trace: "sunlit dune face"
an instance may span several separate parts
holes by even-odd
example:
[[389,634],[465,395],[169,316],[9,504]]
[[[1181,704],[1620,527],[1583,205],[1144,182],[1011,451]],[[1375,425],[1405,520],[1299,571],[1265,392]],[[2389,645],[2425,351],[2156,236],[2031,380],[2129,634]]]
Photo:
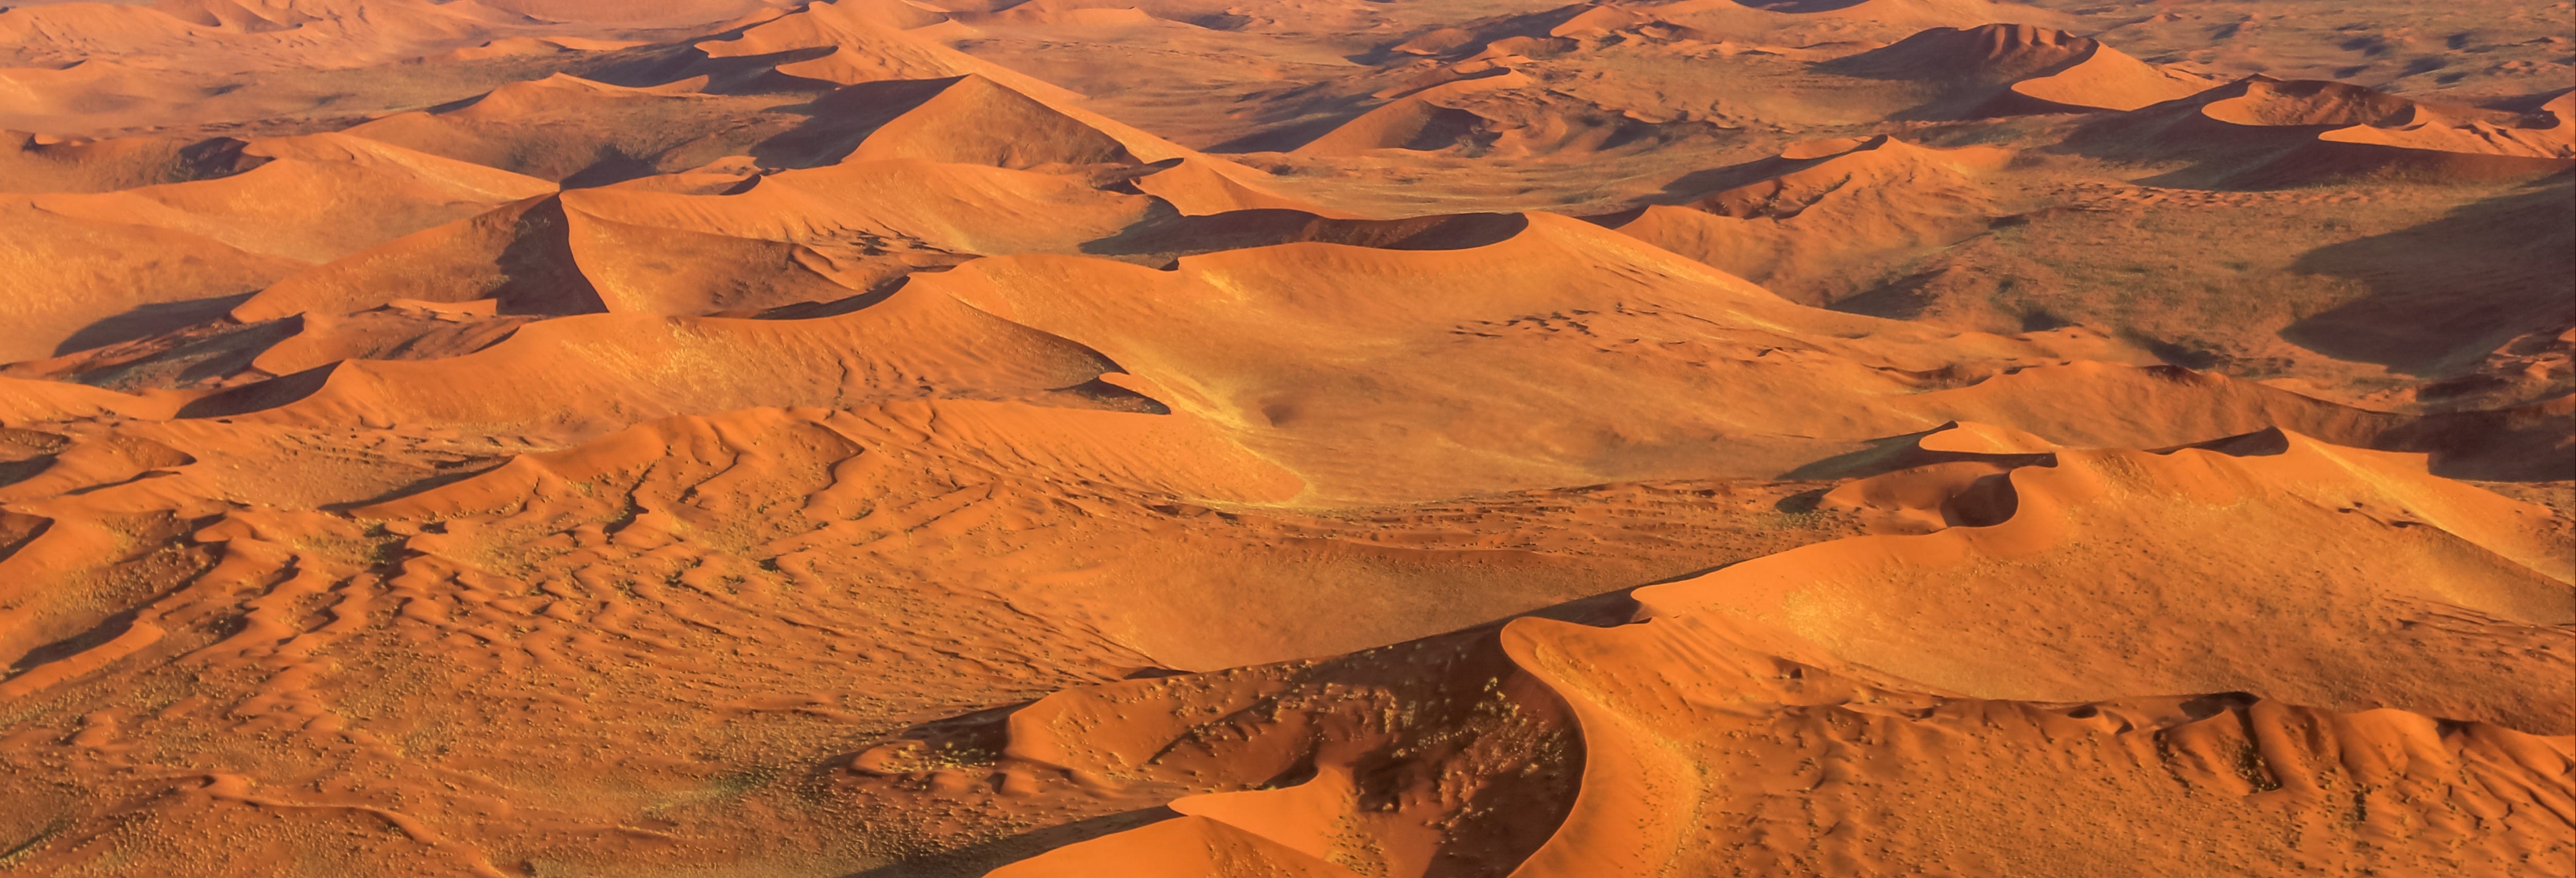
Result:
[[1693,875],[2576,875],[2576,69],[2568,4],[1906,0],[634,0],[37,0],[0,8],[0,869],[13,875],[974,876],[1021,878],[1611,878]]

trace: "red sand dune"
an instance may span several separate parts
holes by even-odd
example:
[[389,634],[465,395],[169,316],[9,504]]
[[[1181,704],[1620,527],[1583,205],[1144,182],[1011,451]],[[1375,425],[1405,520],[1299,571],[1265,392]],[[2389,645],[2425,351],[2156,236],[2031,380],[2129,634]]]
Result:
[[213,138],[197,141],[152,137],[70,140],[12,131],[0,136],[8,151],[0,156],[12,192],[101,192],[224,176],[250,169],[263,162],[262,157],[244,154],[245,142],[229,138]]
[[2214,156],[2229,181],[2244,185],[2294,185],[2321,178],[2378,175],[2455,180],[2526,178],[2576,167],[2576,141],[2565,96],[2529,115],[2426,103],[2334,82],[2274,80],[2256,75],[2192,97],[2140,110],[2137,119],[2111,122],[2096,139],[2145,140]]
[[1968,29],[1939,28],[1923,31],[1887,47],[1839,59],[1831,67],[1877,78],[1942,81],[1982,88],[1981,93],[1963,100],[1968,115],[2134,109],[2189,96],[2215,84],[2200,78],[2156,68],[2091,39],[2060,30],[2024,25],[1991,24]]
[[[1527,858],[1514,874],[1602,874],[1734,862],[1749,854],[1777,868],[1823,867],[1863,851],[1875,861],[2022,862],[2032,816],[2104,827],[2217,806],[2197,844],[2140,846],[2132,837],[2089,842],[2158,864],[2221,864],[2276,844],[2259,826],[2354,807],[2337,789],[2359,784],[2371,815],[2328,831],[2338,840],[2302,849],[2327,861],[2432,864],[2405,853],[2408,838],[2462,838],[2485,869],[2565,849],[2548,810],[2472,824],[2423,796],[2473,797],[2485,809],[2564,800],[2566,751],[2568,722],[2562,700],[2533,715],[2508,684],[2484,705],[2462,701],[2493,681],[2475,644],[2497,635],[2554,643],[2567,608],[2563,518],[2432,479],[2406,461],[2274,432],[2229,441],[2242,451],[2050,452],[2040,464],[1989,455],[1991,476],[1923,496],[1953,518],[1930,535],[1865,537],[1816,545],[1637,594],[1645,624],[1605,629],[1528,618],[1480,644],[1428,641],[1349,660],[1137,683],[1053,696],[1012,716],[1004,770],[1062,774],[1096,786],[1250,766],[1235,784],[1258,785],[1265,761],[1312,752],[1311,780],[1171,802],[1185,818],[1074,845],[994,874],[1116,874],[1117,864],[1206,849],[1239,869],[1316,870],[1312,860],[1379,862],[1388,874],[1423,874],[1426,836],[1452,840],[1501,817],[1483,795],[1508,794],[1522,808],[1565,812],[1554,833],[1440,848],[1444,859],[1506,849]],[[2213,550],[2259,515],[2332,515],[2312,546],[2334,558],[2338,530],[2367,541],[2417,533],[2428,568],[2458,575],[2495,563],[2526,584],[2472,595],[2408,576],[2291,585],[2387,596],[2305,604],[2355,613],[2459,613],[2471,628],[2424,628],[2415,655],[2353,651],[2347,660],[2392,662],[2409,670],[2339,678],[2380,680],[2386,691],[2307,690],[2309,697],[2363,707],[2298,707],[2241,693],[2104,700],[2082,683],[2051,689],[2049,675],[2177,674],[2127,687],[2179,692],[2299,686],[2246,673],[2318,673],[2319,644],[2293,638],[2337,628],[2321,620],[2284,631],[2272,612],[2157,592],[2178,583],[2208,583],[2248,602],[2285,595],[2192,576],[2145,575],[2163,586],[2089,584],[2073,595],[2035,586],[2057,562],[2047,555],[2107,544],[2157,557],[2149,563],[2075,563],[2088,571],[2162,571],[2175,562],[2248,569]],[[2227,617],[2219,626],[2180,626],[2217,643],[2123,644],[2115,613],[2183,610]],[[2002,590],[1969,576],[1975,599],[1922,591],[1924,571],[1994,569],[1993,552],[2038,579]],[[1850,855],[1765,843],[1787,827],[1849,828],[1863,815]],[[2138,538],[2176,532],[2113,492],[2163,505],[2220,530],[2168,544]],[[1856,496],[1937,478],[1969,459],[1893,473],[1845,488]],[[2008,753],[2042,740],[2086,754],[2085,762],[2010,767]],[[2326,492],[2271,509],[2242,503],[2275,477]],[[2098,636],[2043,621],[2068,600],[2097,605]],[[1393,753],[1443,769],[1428,778],[1386,768]],[[1848,591],[1835,589],[1863,569],[1899,578]],[[1409,718],[1379,727],[1362,720],[1382,704]],[[900,766],[896,750],[860,759],[873,772]],[[1999,801],[1974,791],[1999,782],[2024,795]],[[2045,635],[2006,633],[2020,619],[2051,626]],[[1833,627],[1837,618],[1870,619],[1869,634]],[[1466,730],[1431,745],[1420,726]],[[1410,719],[1463,708],[1480,720]],[[1580,760],[1579,785],[1547,775]],[[2097,520],[2083,510],[2106,501],[2123,511]],[[2268,563],[2286,546],[2244,543]],[[2299,658],[2277,664],[2252,657],[2272,648]],[[2404,707],[2482,721],[2442,723]],[[2433,548],[2476,544],[2505,556]],[[2087,672],[2090,648],[2108,664]],[[1946,808],[1898,807],[1927,798]]]
[[33,875],[716,875],[1427,878],[2139,874],[2576,876],[2576,387],[2575,85],[2564,5],[2359,3],[2305,12],[2234,0],[2138,7],[2053,0],[1516,0],[1481,4],[1191,0],[163,0],[154,4],[36,3],[0,13],[0,869]]
[[1067,249],[1132,223],[1149,209],[1147,199],[1078,187],[1058,179],[994,168],[882,160],[769,175],[733,194],[706,195],[620,190],[582,190],[520,202],[472,218],[423,231],[296,275],[267,288],[232,310],[241,321],[268,320],[300,312],[360,310],[400,298],[442,302],[496,298],[501,313],[575,314],[602,310],[673,314],[700,314],[847,298],[922,265],[942,265],[982,252]]
[[1728,169],[1719,189],[1678,205],[1658,204],[1593,219],[1605,226],[1805,299],[1821,298],[1816,277],[1855,255],[1943,245],[1984,230],[1998,210],[1996,199],[1981,181],[2011,158],[2008,152],[1994,148],[1930,149],[1883,136],[1867,140],[1842,139],[1794,144],[1776,157]]

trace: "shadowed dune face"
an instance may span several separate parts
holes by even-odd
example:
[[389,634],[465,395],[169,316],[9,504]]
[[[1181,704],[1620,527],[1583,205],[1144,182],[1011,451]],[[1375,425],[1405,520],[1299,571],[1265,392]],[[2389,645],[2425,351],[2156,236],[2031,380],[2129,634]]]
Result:
[[1874,79],[1935,82],[1947,86],[1950,93],[1907,113],[1929,119],[1949,115],[2001,115],[2098,110],[2132,110],[2162,101],[2186,97],[2213,84],[2189,74],[2157,68],[2090,39],[2065,31],[2022,24],[1926,30],[1887,47],[1834,60],[1826,68]]
[[0,8],[0,870],[14,875],[1610,878],[1680,875],[2576,875],[2576,208],[2576,76],[2566,4],[1907,0],[823,0],[164,0]]

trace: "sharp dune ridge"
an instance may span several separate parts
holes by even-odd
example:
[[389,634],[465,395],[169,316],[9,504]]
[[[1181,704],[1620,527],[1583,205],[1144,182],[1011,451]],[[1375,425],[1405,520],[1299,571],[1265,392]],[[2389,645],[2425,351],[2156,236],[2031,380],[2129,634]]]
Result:
[[43,0],[0,9],[0,865],[11,874],[1587,878],[1669,875],[2576,875],[2576,73],[2567,5],[1893,0],[641,0]]

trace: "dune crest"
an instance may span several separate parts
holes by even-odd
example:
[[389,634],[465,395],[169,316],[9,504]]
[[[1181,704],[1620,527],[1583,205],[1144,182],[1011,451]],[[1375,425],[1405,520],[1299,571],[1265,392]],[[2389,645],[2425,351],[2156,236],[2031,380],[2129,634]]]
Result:
[[1983,230],[2000,205],[1980,180],[2010,159],[2010,153],[1994,148],[1930,149],[1885,136],[1866,139],[1840,139],[1792,144],[1776,157],[1716,171],[1721,188],[1680,204],[1660,204],[1592,219],[1623,233],[1805,298],[1812,296],[1814,277],[1853,255],[1943,245]]
[[[1884,655],[1917,648],[1895,632],[1936,630],[1917,620],[1876,617],[1868,639],[1839,639],[1812,625],[1837,613],[1869,615],[1915,597],[1912,584],[1831,598],[1814,590],[1838,567],[1793,559],[1867,556],[1866,543],[1934,540],[1941,535],[1826,542],[1693,580],[1638,590],[1644,624],[1602,628],[1537,618],[1338,660],[1108,686],[1049,698],[1012,716],[1003,771],[1063,772],[1092,785],[1135,784],[1233,752],[1316,762],[1307,780],[1171,801],[1182,817],[1068,847],[991,874],[1105,874],[1110,862],[1196,848],[1198,833],[1247,834],[1270,843],[1231,842],[1241,868],[1314,869],[1311,859],[1420,875],[1422,866],[1395,858],[1419,794],[1400,786],[1356,793],[1403,803],[1390,813],[1357,805],[1349,765],[1370,765],[1371,736],[1403,733],[1335,719],[1388,697],[1432,714],[1462,698],[1497,697],[1496,725],[1464,724],[1443,790],[1514,776],[1510,766],[1466,757],[1573,734],[1532,768],[1579,764],[1579,787],[1551,793],[1564,817],[1511,874],[1641,874],[1710,861],[1763,831],[1751,798],[1788,796],[1822,812],[1792,818],[1828,826],[1868,813],[1867,841],[1896,857],[1964,856],[1948,834],[1975,825],[1982,839],[2012,838],[2029,813],[2079,823],[2214,806],[2226,810],[2210,847],[2121,848],[2164,863],[2215,862],[2261,840],[2263,821],[2348,807],[2336,788],[2363,783],[2375,818],[2334,830],[2351,844],[2341,856],[2490,869],[2557,831],[2565,818],[2545,810],[2465,832],[2466,846],[2431,855],[2403,852],[2430,811],[2375,797],[2396,788],[2513,800],[2564,788],[2567,715],[2522,715],[2506,701],[2483,722],[2442,722],[2363,694],[2364,706],[2319,709],[2242,691],[2172,696],[2174,678],[2011,696],[2012,678],[2071,666],[1994,654],[1986,671],[1923,681],[1895,673]],[[1961,523],[1981,545],[2037,547],[2005,527],[2108,528],[2138,537],[2163,528],[2129,517],[2075,525],[2057,484],[2124,469],[2157,502],[2216,503],[2224,518],[2263,514],[2209,493],[2223,481],[2257,474],[2429,509],[2455,535],[2518,533],[2547,514],[2433,479],[2402,458],[2328,446],[2278,431],[2168,452],[2074,452],[1987,458],[2021,490],[2000,518]],[[1985,765],[2042,736],[2102,757],[2084,769],[2046,768],[2010,775],[2037,800],[1934,814],[1885,809],[1884,795],[1935,795],[1963,805],[1972,799],[1939,765]],[[1795,569],[1797,611],[1783,618],[1725,612],[1726,602],[1753,600],[1770,565]],[[2448,683],[2408,676],[2416,704],[2479,711]],[[2183,606],[2129,589],[2092,587],[2090,600],[2157,613]],[[1833,772],[1906,767],[1902,794],[1835,780]],[[2538,578],[2532,608],[2553,619],[2572,608],[2564,579]],[[2105,660],[2127,663],[2142,655],[2205,660],[2207,648],[2141,652],[2106,644]],[[1927,449],[1967,432],[1992,445],[1994,428],[1965,423],[1924,438]],[[1875,481],[1941,479],[1953,460],[1890,473]],[[2150,550],[2168,563],[2208,551],[2209,542],[2189,540]],[[862,755],[870,771],[895,771],[902,750]],[[1410,672],[1419,683],[1390,687],[1363,675]],[[2381,531],[2389,519],[2327,511]],[[2276,637],[2278,629],[2257,624],[2239,644]],[[2493,770],[2519,779],[2500,787],[2476,779]],[[1943,665],[1913,654],[1903,664],[1916,672]],[[1813,854],[1762,848],[1782,864]],[[1313,695],[1338,691],[1356,696],[1349,707]],[[1827,765],[1793,759],[1796,753],[1831,753]],[[2297,689],[2287,677],[2249,689]],[[2543,621],[2523,636],[2553,637]]]
[[2390,176],[2443,180],[2515,179],[2557,172],[2576,166],[2564,98],[2529,115],[2430,104],[2337,82],[2277,80],[2257,75],[2184,99],[2141,109],[2134,119],[2106,120],[2096,139],[2142,138],[2202,154],[2217,179],[2233,185],[2261,187],[2294,185],[2348,177]]
[[1972,93],[1948,101],[1965,115],[2008,115],[2021,113],[2125,111],[2190,96],[2216,83],[2151,66],[2098,41],[2061,30],[2025,25],[1992,24],[1966,29],[1944,27],[1926,30],[1886,47],[1835,60],[1829,68],[1880,78],[1916,78],[1955,82]]

